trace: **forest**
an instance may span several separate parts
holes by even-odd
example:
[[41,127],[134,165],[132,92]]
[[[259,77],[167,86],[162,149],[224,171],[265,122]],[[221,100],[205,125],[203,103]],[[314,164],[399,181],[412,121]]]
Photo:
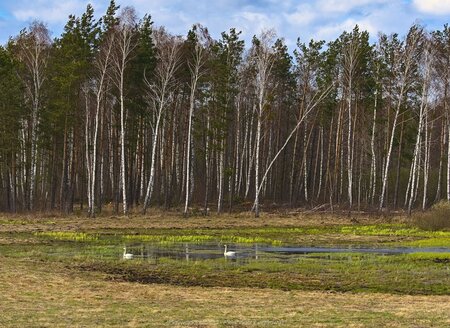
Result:
[[195,23],[185,36],[173,35],[163,27],[155,27],[150,15],[140,18],[132,7],[120,7],[112,0],[104,16],[96,20],[91,4],[80,17],[70,15],[61,35],[53,39],[44,22],[34,21],[0,48],[0,212],[58,211],[65,213],[80,211],[92,217],[106,209],[121,214],[144,212],[154,207],[178,209],[187,215],[195,210],[202,212],[253,211],[257,217],[261,209],[272,207],[354,211],[422,210],[441,200],[450,200],[450,27],[446,24],[441,30],[429,31],[417,23],[401,34],[371,36],[357,26],[343,33],[334,41],[313,40],[306,42],[299,38],[295,49],[288,49],[285,41],[272,30],[261,31],[246,45],[239,30],[232,28],[215,41],[206,27]]

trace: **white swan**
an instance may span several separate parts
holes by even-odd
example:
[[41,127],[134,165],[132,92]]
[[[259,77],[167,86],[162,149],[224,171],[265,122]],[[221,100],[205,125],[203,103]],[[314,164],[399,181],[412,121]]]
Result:
[[134,255],[131,253],[127,253],[126,248],[125,246],[123,249],[124,250],[123,255],[123,259],[133,259]]
[[227,257],[236,257],[236,252],[234,251],[227,251],[227,245],[224,245],[225,249],[224,252],[224,256]]

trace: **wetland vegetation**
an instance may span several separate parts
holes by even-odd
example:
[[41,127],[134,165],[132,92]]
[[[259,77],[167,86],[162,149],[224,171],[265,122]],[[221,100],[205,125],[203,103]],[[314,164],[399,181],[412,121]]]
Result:
[[[92,302],[100,302],[101,317],[111,312],[111,319],[102,318],[101,325],[122,326],[134,320],[140,322],[149,308],[161,315],[156,326],[203,327],[225,327],[229,326],[258,327],[269,321],[271,326],[294,327],[307,323],[328,326],[340,326],[349,321],[357,325],[383,324],[391,320],[394,326],[406,326],[413,322],[422,322],[423,326],[443,326],[450,323],[448,315],[450,296],[450,230],[427,230],[399,219],[358,218],[358,224],[350,218],[338,218],[311,216],[293,216],[281,219],[268,214],[260,221],[245,216],[178,219],[174,217],[169,220],[161,216],[121,218],[107,217],[98,219],[54,217],[2,217],[0,235],[1,293],[9,296],[0,301],[0,308],[7,309],[20,304],[21,300],[26,299],[30,307],[21,309],[18,316],[24,325],[30,317],[33,301],[42,305],[40,318],[45,326],[55,322],[55,315],[64,313],[65,309],[54,307],[60,297],[54,286],[62,278],[77,282],[78,286],[66,285],[66,309],[89,312],[86,306]],[[389,300],[376,312],[368,305],[380,299],[388,299],[418,307],[430,306],[428,317],[423,311],[414,312],[409,308],[401,315],[394,308],[388,309]],[[307,314],[322,310],[298,301],[301,296],[316,297],[316,302],[332,309],[334,315],[306,319]],[[219,295],[227,295],[224,302],[237,312],[231,316],[207,301]],[[224,243],[237,252],[237,258],[228,259],[223,256]],[[255,314],[266,310],[263,304],[273,304],[270,318],[263,315],[257,320]],[[3,314],[0,318],[1,325],[14,326],[11,315]],[[207,319],[194,309],[197,299],[204,311],[214,313]],[[180,296],[181,291],[186,292],[179,305],[168,306],[169,299]],[[41,274],[54,283],[35,286],[32,281],[41,279]],[[383,250],[407,249],[411,246],[414,252],[386,254]],[[124,245],[135,257],[131,260],[124,260],[122,254]],[[109,301],[103,298],[117,288],[121,301],[114,297]],[[348,297],[354,304],[334,304],[339,297]],[[297,299],[295,304],[274,304],[274,300],[281,302],[284,298]],[[73,322],[82,326],[86,318],[72,314]],[[293,247],[305,247],[310,251],[286,252]],[[127,290],[143,289],[137,296],[129,294]],[[188,304],[192,295],[194,301],[183,311],[180,304]],[[245,302],[246,309],[235,309],[240,302]],[[154,293],[164,287],[166,291],[159,296]],[[24,295],[13,295],[12,287]],[[122,318],[118,315],[124,311],[130,312]],[[257,295],[253,305],[250,300],[253,294]],[[242,316],[246,313],[252,313],[247,319]],[[92,295],[103,300],[89,299]],[[15,276],[16,269],[24,270]],[[78,299],[71,299],[73,293]]]

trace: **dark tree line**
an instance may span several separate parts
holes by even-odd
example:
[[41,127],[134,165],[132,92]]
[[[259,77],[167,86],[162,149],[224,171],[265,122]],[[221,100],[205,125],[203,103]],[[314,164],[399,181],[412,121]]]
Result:
[[298,42],[292,56],[282,39],[272,31],[263,31],[246,47],[235,28],[222,33],[220,40],[213,40],[205,27],[197,24],[183,37],[172,35],[162,27],[155,28],[149,14],[140,19],[132,7],[119,8],[112,0],[106,14],[98,21],[90,4],[81,17],[70,16],[61,36],[52,40],[44,23],[34,22],[0,49],[0,211],[58,210],[67,213],[80,209],[95,217],[105,206],[126,214],[131,208],[144,212],[150,207],[182,207],[187,215],[192,206],[226,212],[236,206],[259,213],[260,205],[336,208],[348,210],[425,208],[442,199],[450,200],[450,28],[446,24],[441,31],[428,32],[422,26],[413,25],[405,36],[380,34],[376,43],[371,43],[367,32],[355,28],[329,43],[322,41]]

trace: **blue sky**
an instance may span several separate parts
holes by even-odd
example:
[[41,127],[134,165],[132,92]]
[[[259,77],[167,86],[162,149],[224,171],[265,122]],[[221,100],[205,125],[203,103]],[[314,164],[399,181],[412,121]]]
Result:
[[[317,39],[332,40],[345,30],[351,30],[356,23],[363,29],[368,30],[374,40],[378,31],[387,33],[396,32],[403,36],[411,24],[417,21],[425,25],[429,30],[440,29],[450,20],[450,0],[316,0],[193,0],[115,0],[121,7],[129,5],[135,7],[141,17],[146,13],[151,14],[156,26],[163,25],[172,33],[184,35],[193,23],[200,23],[209,28],[213,38],[219,38],[221,32],[233,27],[243,31],[243,38],[248,40],[263,29],[274,28],[279,36],[284,38],[292,50],[298,37],[305,41],[312,38]],[[44,21],[52,32],[53,38],[60,34],[69,14],[81,15],[88,3],[93,5],[97,15],[103,15],[110,0],[0,0],[0,44],[4,44],[10,36],[15,35],[35,19]]]

